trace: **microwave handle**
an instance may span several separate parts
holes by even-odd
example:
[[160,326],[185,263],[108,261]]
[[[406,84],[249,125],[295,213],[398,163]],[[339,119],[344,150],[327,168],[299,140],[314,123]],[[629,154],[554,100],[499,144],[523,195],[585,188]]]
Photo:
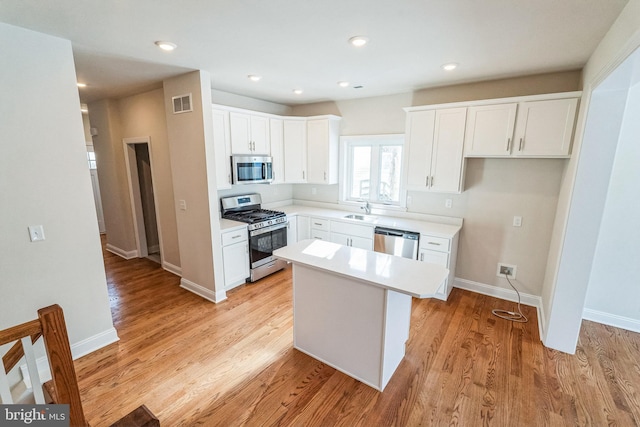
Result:
[[262,179],[266,179],[267,178],[266,173],[266,163],[262,163]]

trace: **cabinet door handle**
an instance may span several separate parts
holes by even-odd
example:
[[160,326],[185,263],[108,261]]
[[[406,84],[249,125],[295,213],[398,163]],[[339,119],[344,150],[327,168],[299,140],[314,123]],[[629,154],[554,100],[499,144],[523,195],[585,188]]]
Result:
[[420,256],[420,261],[424,261],[424,253],[421,253]]
[[350,238],[348,238],[348,246],[352,246],[352,239]]
[[506,150],[508,153],[510,149],[511,139],[511,138],[508,138]]
[[519,151],[522,151],[523,143],[524,138],[520,138]]
[[426,184],[425,182],[426,187],[429,187],[429,176],[427,176],[426,179]]
[[431,180],[430,187],[433,187],[434,183],[434,178],[435,177],[431,176]]
[[327,179],[327,175],[325,171],[324,173],[324,179],[326,182]]
[[231,237],[232,239],[236,239],[241,237],[241,235],[236,235]]
[[302,178],[304,181],[305,177],[305,171],[302,171]]
[[249,151],[252,151],[252,141],[248,141],[249,149]]
[[228,183],[232,184],[230,183],[232,183],[231,178],[231,174],[228,174]]
[[439,243],[433,242],[429,242],[426,244],[438,246],[442,245]]

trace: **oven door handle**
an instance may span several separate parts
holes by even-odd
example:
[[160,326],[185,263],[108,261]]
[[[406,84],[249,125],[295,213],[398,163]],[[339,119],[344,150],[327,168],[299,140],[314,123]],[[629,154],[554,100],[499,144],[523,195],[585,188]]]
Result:
[[251,231],[250,233],[250,237],[261,235],[270,232],[283,228],[287,228],[288,222],[289,221],[285,222],[274,225],[256,230]]

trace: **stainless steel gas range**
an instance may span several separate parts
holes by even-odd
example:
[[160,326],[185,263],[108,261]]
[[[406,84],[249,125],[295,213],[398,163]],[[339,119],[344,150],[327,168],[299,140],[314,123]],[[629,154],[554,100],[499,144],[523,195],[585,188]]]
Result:
[[273,258],[273,251],[287,245],[287,218],[285,212],[261,209],[261,194],[249,194],[244,195],[221,198],[222,218],[248,223],[250,254],[250,274],[249,281],[253,282],[270,274],[280,270],[287,265],[286,261]]

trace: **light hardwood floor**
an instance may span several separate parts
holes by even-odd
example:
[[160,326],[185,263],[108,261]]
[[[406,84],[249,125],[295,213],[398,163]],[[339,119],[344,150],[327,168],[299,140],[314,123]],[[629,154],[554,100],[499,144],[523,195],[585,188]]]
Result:
[[524,307],[530,323],[518,325],[492,316],[491,308],[514,309],[514,304],[454,288],[449,301],[413,300],[411,331],[406,356],[382,394],[292,348],[291,270],[287,269],[254,284],[245,285],[228,293],[228,300],[216,305],[180,288],[178,278],[147,259],[125,261],[105,251],[105,260],[113,319],[121,341],[75,361],[86,416],[93,427],[106,426],[143,403],[167,426],[336,426],[444,426],[567,426],[640,425],[640,334],[584,321],[576,355],[568,355],[544,348],[539,339],[535,309]]

